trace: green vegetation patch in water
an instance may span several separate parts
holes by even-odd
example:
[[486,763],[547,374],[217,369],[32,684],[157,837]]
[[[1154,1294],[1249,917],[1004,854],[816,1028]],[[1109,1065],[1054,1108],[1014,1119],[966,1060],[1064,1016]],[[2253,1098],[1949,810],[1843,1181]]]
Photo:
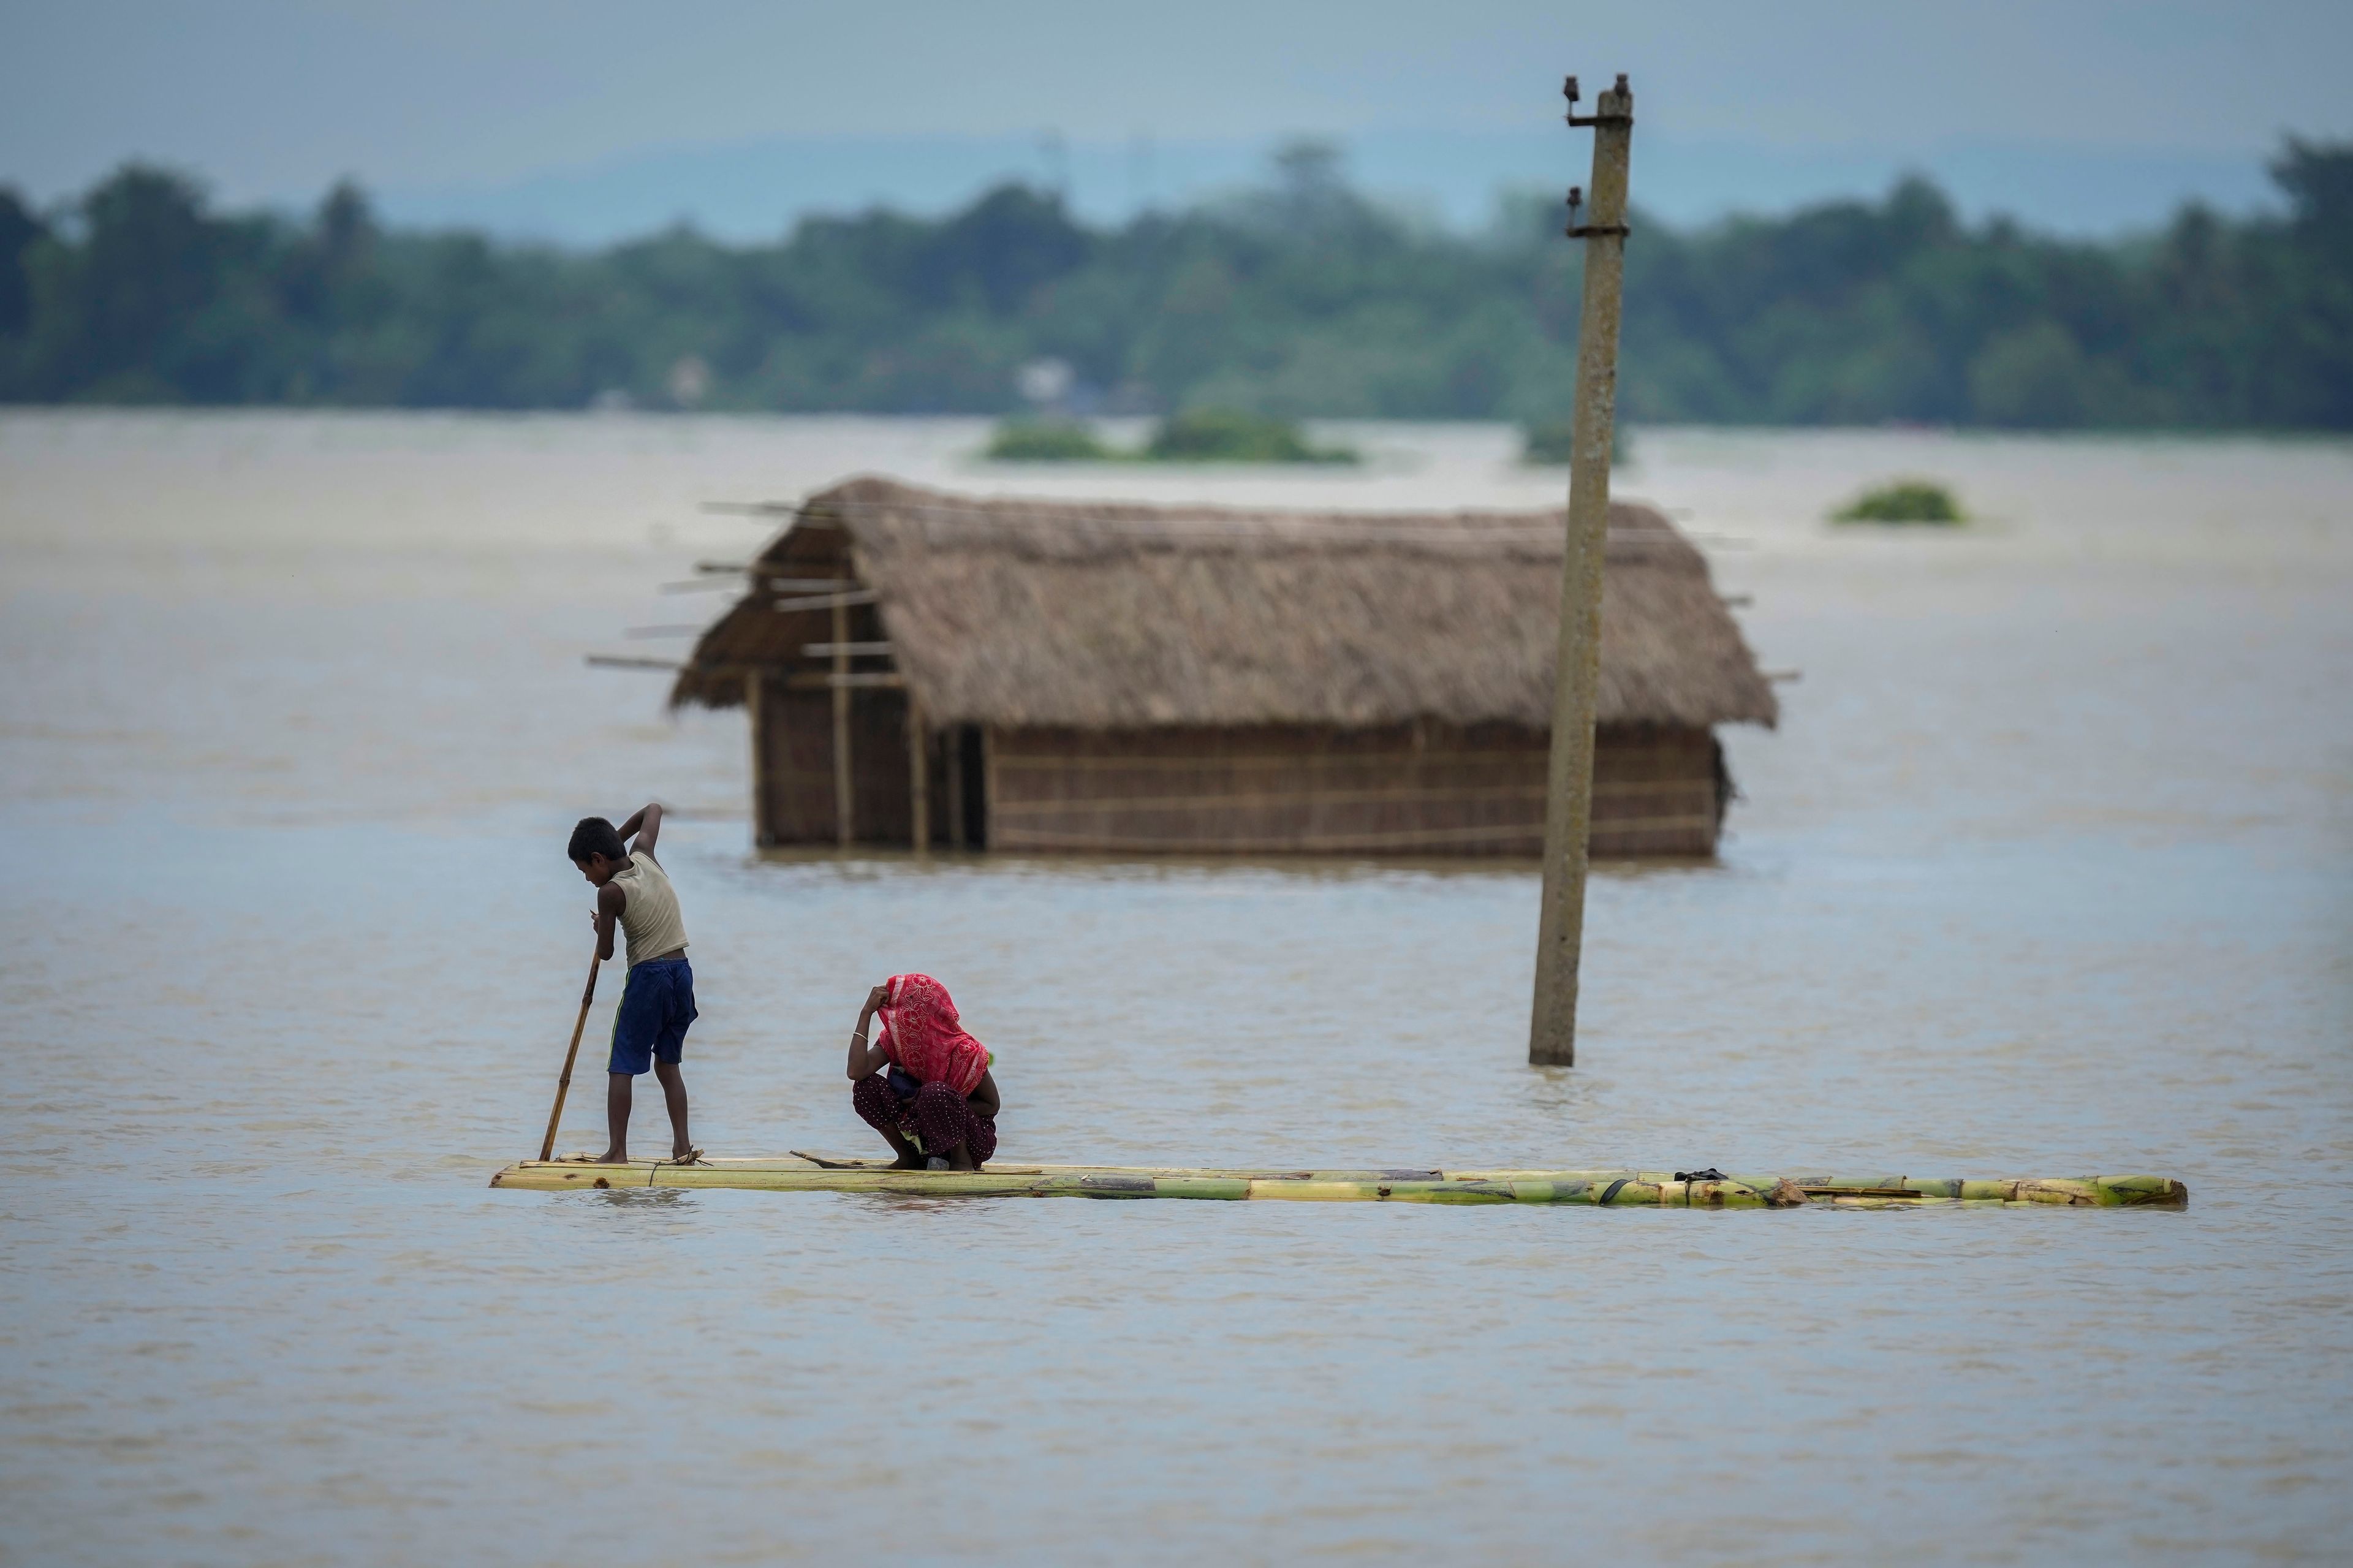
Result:
[[1104,445],[1087,426],[1074,422],[1013,418],[999,424],[984,455],[987,459],[1014,462],[1105,462],[1296,464],[1354,465],[1362,458],[1350,447],[1317,447],[1305,439],[1294,423],[1232,409],[1203,408],[1185,411],[1164,420],[1142,449],[1122,450]]
[[1103,443],[1089,426],[1073,421],[1049,421],[1018,419],[1004,421],[996,429],[984,455],[990,460],[1014,462],[1102,462],[1116,460],[1121,455]]
[[1956,527],[1968,520],[1953,493],[1945,486],[1926,479],[1903,479],[1871,489],[1831,515],[1833,521],[1843,523],[1916,524]]
[[1362,459],[1355,449],[1342,447],[1320,447],[1309,443],[1292,422],[1228,408],[1205,407],[1187,410],[1166,419],[1139,455],[1145,461],[1195,462],[1355,464]]
[[[1523,427],[1522,464],[1532,467],[1566,467],[1572,462],[1574,445],[1572,422],[1567,419],[1531,422]],[[1624,466],[1630,458],[1630,443],[1624,425],[1612,425],[1611,458],[1613,466]]]

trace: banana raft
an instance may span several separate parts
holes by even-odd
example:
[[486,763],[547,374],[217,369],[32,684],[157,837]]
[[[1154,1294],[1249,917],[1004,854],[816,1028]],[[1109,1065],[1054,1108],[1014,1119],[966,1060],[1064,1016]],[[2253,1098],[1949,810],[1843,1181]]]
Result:
[[1958,1203],[2087,1206],[2184,1206],[2189,1191],[2179,1180],[2155,1175],[1983,1179],[1814,1173],[1761,1175],[1694,1172],[1391,1169],[1253,1170],[1027,1164],[1001,1160],[979,1173],[910,1171],[861,1161],[796,1154],[783,1157],[596,1164],[584,1160],[518,1162],[491,1176],[491,1186],[547,1191],[641,1188],[713,1188],[942,1196],[1047,1196],[1452,1204],[1561,1204],[1611,1207],[1793,1207],[1817,1204],[1893,1207]]

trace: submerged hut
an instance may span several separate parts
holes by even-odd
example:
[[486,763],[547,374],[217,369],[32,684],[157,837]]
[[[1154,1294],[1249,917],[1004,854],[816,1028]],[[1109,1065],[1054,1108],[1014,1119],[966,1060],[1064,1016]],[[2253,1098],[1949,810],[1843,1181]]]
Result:
[[[810,496],[750,567],[750,591],[702,635],[674,684],[671,703],[749,708],[758,844],[934,844],[1020,851],[1535,856],[1541,850],[1565,519],[1560,511],[1324,514],[961,496],[868,477]],[[1777,701],[1694,546],[1654,508],[1612,503],[1605,578],[1592,853],[1614,856],[1711,853],[1731,791],[1715,725],[1777,721]]]

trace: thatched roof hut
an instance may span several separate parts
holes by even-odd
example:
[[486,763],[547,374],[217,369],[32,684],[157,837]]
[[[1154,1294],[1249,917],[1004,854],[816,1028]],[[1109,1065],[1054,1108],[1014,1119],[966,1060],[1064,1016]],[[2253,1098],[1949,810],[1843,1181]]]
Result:
[[[950,834],[1007,847],[1524,849],[1541,839],[1541,759],[1549,721],[1565,521],[1562,512],[1312,513],[961,496],[862,477],[812,496],[753,565],[753,590],[704,634],[676,682],[671,701],[727,707],[760,692],[761,839],[913,837],[929,797],[944,791]],[[1605,575],[1599,712],[1607,751],[1674,756],[1687,795],[1704,783],[1708,807],[1679,806],[1669,848],[1711,847],[1725,791],[1712,726],[1777,721],[1777,700],[1711,583],[1705,558],[1654,508],[1613,502]],[[1328,789],[1244,790],[1275,815],[1236,824],[1234,791],[1254,766],[1295,769],[1337,770]],[[901,736],[892,787],[849,756],[884,746],[892,721],[932,760],[917,771]],[[1398,781],[1440,735],[1459,778]]]

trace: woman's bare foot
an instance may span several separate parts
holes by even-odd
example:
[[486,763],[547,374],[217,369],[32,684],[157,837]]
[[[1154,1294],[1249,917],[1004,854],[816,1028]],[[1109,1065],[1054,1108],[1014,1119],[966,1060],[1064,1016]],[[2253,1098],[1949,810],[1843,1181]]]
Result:
[[609,1150],[594,1163],[612,1164],[628,1163],[629,1160],[625,1149]]
[[925,1162],[923,1153],[908,1136],[895,1130],[884,1130],[884,1137],[896,1156],[889,1168],[900,1170],[919,1170],[924,1168]]

